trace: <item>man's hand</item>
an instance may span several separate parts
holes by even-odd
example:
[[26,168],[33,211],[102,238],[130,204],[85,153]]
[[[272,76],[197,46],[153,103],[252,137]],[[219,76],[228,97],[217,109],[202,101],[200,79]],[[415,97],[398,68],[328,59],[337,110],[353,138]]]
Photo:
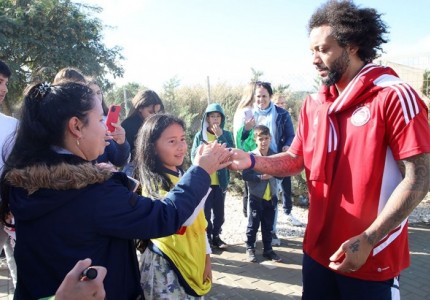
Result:
[[231,151],[232,155],[231,159],[232,163],[229,167],[230,171],[231,170],[237,171],[246,169],[250,167],[251,165],[251,160],[250,155],[249,153],[242,150],[233,148]]
[[366,234],[361,234],[350,239],[343,243],[340,247],[330,258],[330,262],[329,267],[337,271],[348,273],[357,271],[366,261],[373,247],[368,241]]

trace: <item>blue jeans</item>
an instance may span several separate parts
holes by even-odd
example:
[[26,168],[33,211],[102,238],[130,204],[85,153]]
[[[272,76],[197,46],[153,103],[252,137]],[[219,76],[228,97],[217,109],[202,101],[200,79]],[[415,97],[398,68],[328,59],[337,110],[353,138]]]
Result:
[[358,279],[339,274],[315,261],[308,255],[304,254],[303,259],[302,273],[303,279],[303,289],[302,300],[339,300],[343,299],[348,300],[385,300],[400,299],[400,294],[399,290],[398,277],[383,281],[371,281]]
[[211,187],[212,189],[206,200],[204,210],[205,216],[208,223],[207,232],[208,237],[211,238],[220,234],[222,230],[222,226],[224,222],[224,215],[225,215],[224,211],[226,191],[224,191],[217,185],[212,185]]

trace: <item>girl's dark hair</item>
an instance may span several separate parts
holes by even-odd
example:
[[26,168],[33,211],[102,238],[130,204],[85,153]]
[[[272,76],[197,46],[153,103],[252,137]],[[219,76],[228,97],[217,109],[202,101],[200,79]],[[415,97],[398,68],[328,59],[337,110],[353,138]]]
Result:
[[85,85],[73,82],[65,82],[58,85],[51,86],[45,83],[40,83],[30,86],[26,89],[21,113],[21,119],[15,137],[15,141],[10,154],[6,160],[1,176],[0,185],[2,203],[0,213],[2,218],[8,213],[9,193],[9,186],[5,180],[5,176],[10,170],[15,168],[20,169],[37,164],[54,165],[64,160],[52,148],[52,146],[64,147],[64,143],[66,127],[70,118],[75,117],[79,118],[84,124],[88,124],[88,112],[94,107],[95,103],[92,90]]
[[127,117],[129,117],[133,115],[139,114],[139,109],[142,108],[155,105],[160,105],[160,113],[164,112],[164,106],[162,101],[158,94],[152,90],[141,90],[136,94],[132,100],[133,107],[130,110]]
[[174,124],[180,125],[185,130],[185,125],[184,121],[170,114],[155,114],[148,118],[139,131],[136,139],[135,158],[134,160],[137,167],[136,170],[138,179],[142,185],[142,190],[151,197],[156,198],[160,198],[159,191],[161,186],[161,190],[169,191],[174,186],[171,181],[165,173],[163,164],[160,160],[156,152],[156,142],[164,131],[170,126]]
[[344,0],[331,0],[319,7],[311,17],[308,24],[309,33],[313,28],[325,25],[332,27],[332,34],[342,48],[349,45],[358,47],[358,55],[363,62],[370,62],[378,57],[378,51],[383,52],[381,45],[389,40],[383,36],[388,33],[386,24],[382,21],[381,16],[375,9],[369,8],[358,8],[352,1]]

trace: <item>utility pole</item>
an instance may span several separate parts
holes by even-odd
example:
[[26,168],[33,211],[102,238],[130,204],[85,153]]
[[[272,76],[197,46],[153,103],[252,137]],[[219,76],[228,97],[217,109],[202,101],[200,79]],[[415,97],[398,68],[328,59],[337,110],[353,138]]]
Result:
[[125,86],[123,86],[123,97],[125,112],[125,117],[129,116],[128,115],[129,109],[127,102],[127,94]]
[[207,77],[207,87],[208,95],[207,100],[209,105],[211,102],[210,87],[210,80],[208,75]]

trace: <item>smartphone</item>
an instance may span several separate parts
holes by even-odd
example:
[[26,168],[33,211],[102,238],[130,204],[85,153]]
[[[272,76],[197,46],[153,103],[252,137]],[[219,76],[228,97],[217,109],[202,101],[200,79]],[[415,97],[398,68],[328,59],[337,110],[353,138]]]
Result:
[[253,112],[250,110],[246,110],[245,113],[245,121],[249,121],[253,116]]
[[114,132],[116,127],[112,126],[112,123],[117,123],[119,119],[119,115],[121,110],[121,106],[119,105],[111,105],[109,108],[109,109],[106,120],[106,125],[108,129],[110,132]]

